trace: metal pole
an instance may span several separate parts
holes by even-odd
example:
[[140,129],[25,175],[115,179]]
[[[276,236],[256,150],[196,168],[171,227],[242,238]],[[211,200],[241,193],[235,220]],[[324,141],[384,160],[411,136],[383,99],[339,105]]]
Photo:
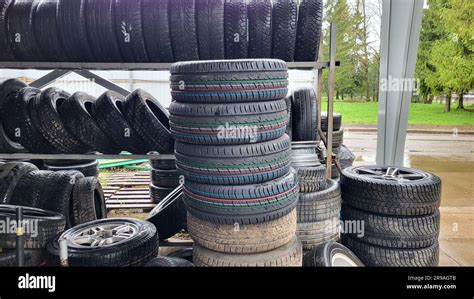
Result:
[[[317,129],[321,129],[321,120],[322,100],[323,78],[323,69],[321,68],[317,68],[319,69],[315,70],[315,75],[317,75],[317,84],[316,82],[317,97],[316,102],[317,100],[317,113],[316,117],[317,121]],[[323,39],[324,37],[322,32],[321,31],[320,39],[320,43],[318,55],[318,61],[322,61],[323,57]],[[319,137],[318,133],[317,136]],[[319,140],[319,138],[316,139]]]
[[23,209],[22,207],[18,207],[16,211],[16,223],[17,227],[16,228],[16,263],[18,267],[23,267],[24,265],[24,229],[22,224],[23,220]]
[[68,267],[68,254],[67,239],[61,236],[59,239],[60,255],[60,266],[63,267]]
[[72,71],[66,70],[55,70],[50,72],[42,77],[37,79],[31,83],[30,82],[29,86],[34,87],[40,89],[61,78],[66,75],[70,73]]
[[330,26],[330,30],[329,61],[329,71],[328,94],[328,98],[327,121],[327,135],[326,139],[327,141],[326,146],[327,150],[326,167],[326,175],[329,180],[331,178],[332,158],[333,127],[333,105],[334,95],[335,77],[336,55],[336,24],[331,22]]

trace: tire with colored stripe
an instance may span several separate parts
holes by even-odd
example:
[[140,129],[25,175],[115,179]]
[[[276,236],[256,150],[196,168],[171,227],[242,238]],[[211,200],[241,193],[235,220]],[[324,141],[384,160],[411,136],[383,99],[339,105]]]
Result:
[[253,224],[276,219],[287,214],[295,208],[298,197],[298,183],[295,178],[294,172],[291,171],[286,175],[277,179],[258,184],[238,185],[212,185],[202,184],[186,181],[184,187],[184,200],[188,211],[196,217],[209,222],[225,224]]
[[278,101],[260,102],[255,102],[236,104],[196,104],[173,102],[170,106],[170,128],[174,138],[178,141],[189,143],[206,144],[244,144],[253,143],[276,139],[280,137],[285,133],[287,121],[286,105],[284,100],[276,100]]
[[286,63],[280,60],[270,59],[246,59],[242,60],[234,60],[230,61],[226,60],[183,62],[176,63],[171,68],[171,82],[172,96],[175,101],[193,103],[230,103],[270,101],[284,98],[287,94],[288,90],[288,69]]
[[177,141],[175,146],[177,161],[177,167],[181,174],[183,174],[187,180],[199,183],[208,184],[226,185],[249,184],[259,183],[278,178],[288,173],[290,169],[291,157],[290,140],[287,134],[277,139],[265,142],[243,145],[193,145]]

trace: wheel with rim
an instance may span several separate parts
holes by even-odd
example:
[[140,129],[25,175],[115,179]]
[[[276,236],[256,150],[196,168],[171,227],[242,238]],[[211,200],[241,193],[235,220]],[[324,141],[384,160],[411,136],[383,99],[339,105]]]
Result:
[[364,265],[355,254],[342,244],[332,241],[331,241],[317,247],[310,251],[305,254],[303,258],[303,266],[306,267],[363,267]]

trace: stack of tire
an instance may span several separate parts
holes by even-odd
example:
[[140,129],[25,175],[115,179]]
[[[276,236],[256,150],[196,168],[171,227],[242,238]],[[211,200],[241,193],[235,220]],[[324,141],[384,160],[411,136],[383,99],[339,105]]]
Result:
[[158,203],[160,202],[167,196],[177,187],[180,185],[178,172],[176,168],[175,158],[174,157],[169,159],[160,158],[156,160],[151,160],[150,164],[152,165],[151,175],[150,194],[153,202]]
[[98,160],[45,160],[43,166],[43,170],[56,171],[78,171],[82,173],[86,177],[99,177],[99,164]]
[[[333,153],[336,154],[336,158],[340,163],[342,168],[344,168],[350,164],[349,166],[352,166],[351,156],[354,156],[347,147],[343,147],[343,137],[344,131],[342,127],[342,115],[339,113],[333,113],[333,126],[332,143]],[[323,133],[327,136],[327,127],[328,123],[327,112],[324,110],[321,114],[321,129]],[[336,167],[335,163],[333,161],[331,174],[333,179],[336,179],[340,177],[340,174]],[[325,151],[322,155],[328,155]],[[322,161],[326,161],[325,156]],[[341,162],[341,157],[343,158]]]
[[341,215],[344,222],[358,222],[365,225],[363,233],[346,231],[343,235],[343,243],[349,248],[368,266],[438,266],[439,254],[439,245],[438,241],[440,222],[440,216],[439,209],[441,193],[441,182],[440,178],[432,174],[419,170],[401,167],[373,166],[360,166],[345,168],[341,177],[343,200],[343,207]]
[[339,239],[339,216],[341,205],[341,197],[339,185],[336,181],[326,179],[326,171],[325,166],[320,164],[319,158],[317,152],[317,143],[313,141],[292,142],[292,166],[296,171],[299,182],[299,198],[297,206],[297,234],[301,241],[304,250],[310,250],[326,242]]
[[315,61],[318,55],[322,18],[322,0],[300,0],[276,0],[144,0],[138,1],[116,0],[0,0],[0,61],[97,62],[170,62],[192,60],[254,58],[275,58],[287,61]]
[[[43,91],[30,87],[15,79],[11,79],[2,83],[0,87],[0,114],[5,135],[11,141],[20,144],[31,153],[52,154],[83,154],[96,151],[107,154],[114,154],[123,151],[139,154],[145,154],[151,151],[156,151],[163,154],[169,154],[173,152],[174,141],[169,130],[168,112],[151,95],[140,89],[134,91],[125,98],[115,92],[109,91],[103,94],[97,99],[82,92],[77,92],[71,95],[64,91],[56,88],[49,88]],[[95,167],[96,162],[91,162],[87,167]],[[10,148],[19,147],[10,142]],[[59,165],[49,164],[52,168]]]
[[174,64],[171,69],[171,85],[173,101],[170,106],[170,124],[173,135],[176,140],[175,151],[177,168],[184,177],[184,201],[188,212],[188,231],[195,242],[193,259],[195,266],[302,266],[302,250],[300,241],[296,237],[296,207],[298,192],[297,180],[290,166],[291,160],[290,139],[285,133],[287,122],[286,104],[284,99],[287,94],[288,74],[286,64],[280,60],[247,60],[185,62]]

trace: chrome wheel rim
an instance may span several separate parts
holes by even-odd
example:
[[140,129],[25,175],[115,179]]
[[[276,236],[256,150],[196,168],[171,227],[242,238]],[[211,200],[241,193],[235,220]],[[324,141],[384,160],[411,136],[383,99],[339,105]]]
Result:
[[78,246],[88,247],[92,248],[96,248],[114,245],[128,240],[137,235],[138,231],[138,227],[132,223],[122,222],[116,222],[110,223],[99,224],[92,226],[87,227],[80,230],[73,235],[71,239],[72,243]]
[[393,167],[388,167],[366,166],[354,168],[355,173],[363,177],[365,177],[380,180],[390,181],[405,182],[409,182],[418,181],[426,178],[427,177],[425,173],[418,171],[414,169]]

